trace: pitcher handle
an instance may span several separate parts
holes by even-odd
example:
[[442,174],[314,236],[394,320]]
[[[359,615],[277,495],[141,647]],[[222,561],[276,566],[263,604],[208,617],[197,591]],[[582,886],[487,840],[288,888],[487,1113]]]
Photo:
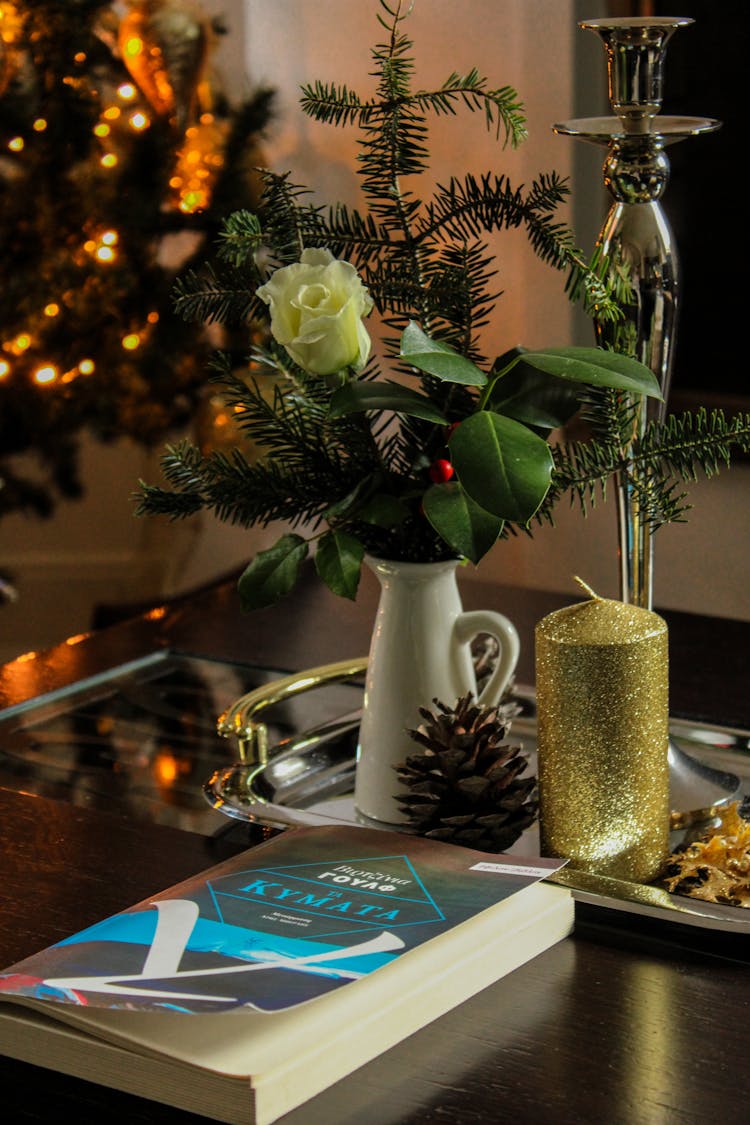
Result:
[[491,704],[499,701],[507,687],[517,666],[520,650],[520,641],[516,628],[508,618],[497,612],[485,610],[463,612],[457,617],[454,627],[454,636],[459,643],[467,644],[479,634],[486,633],[496,638],[500,649],[496,666],[482,691],[478,696],[477,702]]

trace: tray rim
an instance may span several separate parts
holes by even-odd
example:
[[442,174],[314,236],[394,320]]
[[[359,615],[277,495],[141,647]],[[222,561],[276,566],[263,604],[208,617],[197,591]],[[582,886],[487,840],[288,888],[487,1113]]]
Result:
[[[594,874],[573,868],[568,865],[549,880],[569,888],[576,901],[611,911],[630,913],[678,925],[745,935],[750,933],[750,909],[715,904],[672,894],[665,889],[649,884],[640,884]],[[338,817],[330,813],[267,801],[259,795],[257,800],[249,800],[240,807],[223,805],[219,810],[234,819],[277,829],[346,823],[351,825],[352,817]],[[750,741],[750,732],[738,727],[695,721],[676,716],[670,718],[670,732],[676,738],[688,738],[691,733],[704,732]],[[513,719],[512,733],[535,733],[535,721],[526,714]],[[355,823],[374,829],[404,830],[404,826],[373,822],[355,811]],[[516,684],[513,691],[520,701],[533,704],[535,692],[532,686]],[[207,800],[216,807],[210,793],[216,774],[205,783],[204,790]],[[748,752],[729,748],[725,753],[743,757]],[[269,766],[282,755],[274,755],[272,746],[269,750]],[[346,798],[333,794],[329,801],[342,800],[342,807]],[[709,755],[710,743],[700,743]],[[261,774],[265,766],[259,766],[254,776]],[[281,752],[295,753],[294,748]]]

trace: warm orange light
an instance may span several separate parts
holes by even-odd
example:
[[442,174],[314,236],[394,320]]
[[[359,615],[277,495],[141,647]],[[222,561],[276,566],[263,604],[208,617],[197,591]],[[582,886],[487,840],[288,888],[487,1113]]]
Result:
[[55,382],[58,376],[58,371],[56,367],[52,365],[46,365],[36,369],[32,377],[36,383],[40,385],[48,385]]
[[122,100],[129,101],[133,99],[136,95],[136,88],[130,83],[124,83],[119,86],[117,91],[118,95]]
[[84,63],[87,57],[85,52],[79,50],[74,56],[74,62],[80,65]]
[[17,336],[14,342],[14,350],[18,352],[22,352],[28,349],[31,344],[31,337],[26,333],[22,333]]
[[123,49],[125,54],[130,57],[135,57],[139,55],[143,52],[144,48],[143,40],[137,36],[131,36],[126,41]]
[[197,210],[206,206],[208,202],[208,197],[206,191],[195,190],[184,192],[181,198],[180,205],[180,210],[188,214],[192,214]]
[[132,114],[129,118],[129,123],[132,128],[137,131],[141,131],[147,128],[150,124],[150,118],[144,113],[139,111]]
[[10,366],[8,362],[4,360],[0,360],[0,379],[4,378],[9,374],[10,370]]
[[93,239],[89,239],[84,242],[83,247],[87,252],[92,254],[97,250],[97,244]]
[[153,324],[158,323],[159,319],[159,313],[154,310],[148,313],[147,318],[148,323]]
[[24,138],[17,136],[8,141],[8,149],[14,152],[21,152],[25,146]]
[[163,786],[169,786],[174,784],[182,774],[186,772],[186,764],[180,761],[172,754],[168,751],[160,751],[154,758],[153,763],[153,767],[157,783]]
[[94,361],[90,359],[83,359],[78,365],[78,369],[80,373],[85,375],[93,373],[95,369]]
[[100,237],[101,243],[106,246],[113,246],[118,242],[119,236],[118,232],[116,230],[108,229],[103,232]]
[[101,246],[95,251],[95,256],[97,260],[103,263],[108,263],[115,260],[115,252],[113,248],[109,246]]
[[43,132],[47,127],[47,121],[42,118],[37,118],[33,123],[33,129],[38,132]]
[[110,126],[107,124],[102,122],[97,124],[94,128],[93,132],[98,138],[103,138],[109,135],[111,131]]
[[81,634],[74,635],[66,639],[65,643],[69,646],[73,646],[77,644],[86,639],[90,635],[87,633],[79,633]]
[[125,350],[134,350],[138,348],[141,342],[140,337],[137,333],[132,333],[125,336],[122,340],[122,345]]
[[107,153],[101,158],[100,162],[101,166],[108,169],[116,166],[118,162],[117,156],[113,153]]
[[54,302],[51,302],[45,306],[44,311],[44,315],[48,317],[53,318],[60,314],[60,305]]
[[121,109],[117,106],[111,106],[104,110],[102,115],[105,119],[110,121],[117,120],[121,115]]

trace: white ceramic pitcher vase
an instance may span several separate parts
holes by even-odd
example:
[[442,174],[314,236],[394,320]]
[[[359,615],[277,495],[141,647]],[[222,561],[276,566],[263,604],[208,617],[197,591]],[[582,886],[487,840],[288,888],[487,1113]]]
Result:
[[485,705],[498,701],[516,668],[520,643],[515,627],[504,615],[488,610],[464,612],[456,578],[457,560],[429,563],[405,563],[367,557],[366,562],[380,581],[381,591],[370,648],[356,772],[355,805],[365,817],[395,825],[407,820],[398,804],[399,780],[394,768],[419,749],[407,732],[420,724],[419,706],[432,707],[435,698],[450,706],[469,691],[478,695],[470,644],[479,633],[495,636],[501,648],[497,664],[479,699]]

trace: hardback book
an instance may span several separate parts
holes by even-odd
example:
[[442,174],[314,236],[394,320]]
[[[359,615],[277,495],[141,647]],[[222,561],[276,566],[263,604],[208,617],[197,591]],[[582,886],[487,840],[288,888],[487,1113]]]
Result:
[[491,855],[396,832],[336,826],[292,829],[14,965],[0,975],[0,1053],[225,1122],[266,1125],[567,936],[574,924],[571,892],[546,881],[562,861]]

